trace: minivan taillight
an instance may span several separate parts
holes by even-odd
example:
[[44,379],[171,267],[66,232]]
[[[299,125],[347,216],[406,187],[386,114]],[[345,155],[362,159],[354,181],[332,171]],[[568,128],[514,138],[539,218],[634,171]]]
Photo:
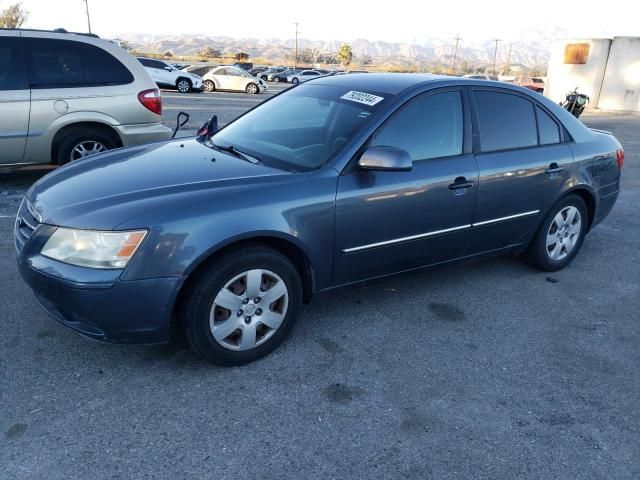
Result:
[[162,102],[161,95],[159,89],[152,89],[143,91],[138,94],[138,99],[142,105],[152,112],[158,115],[162,115]]
[[616,156],[619,169],[621,170],[624,164],[624,160],[625,156],[624,149],[620,149],[616,151]]

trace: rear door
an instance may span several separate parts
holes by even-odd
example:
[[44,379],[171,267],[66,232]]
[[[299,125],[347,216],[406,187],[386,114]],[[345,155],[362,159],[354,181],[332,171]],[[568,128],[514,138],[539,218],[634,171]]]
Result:
[[28,134],[30,107],[30,92],[27,79],[22,48],[22,38],[15,36],[10,36],[0,30],[0,164],[15,164],[22,163]]
[[390,146],[404,149],[412,156],[413,170],[404,172],[366,171],[354,167],[340,175],[336,200],[335,257],[335,283],[342,284],[454,259],[462,255],[468,239],[476,200],[478,171],[471,149],[471,124],[464,91],[454,88],[424,93],[416,96],[388,118],[369,141],[368,146]]
[[485,88],[473,89],[474,125],[474,149],[480,173],[477,207],[473,222],[473,230],[468,253],[473,254],[498,249],[516,244],[539,222],[540,218],[551,207],[569,176],[573,155],[568,145],[564,143],[559,122],[543,107],[534,102],[529,96],[508,90]]

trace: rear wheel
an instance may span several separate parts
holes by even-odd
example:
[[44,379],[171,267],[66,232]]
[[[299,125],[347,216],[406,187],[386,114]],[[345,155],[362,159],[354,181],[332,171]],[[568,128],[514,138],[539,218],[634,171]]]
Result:
[[216,90],[215,83],[211,80],[204,80],[203,85],[204,90],[207,92],[212,92]]
[[277,76],[273,78],[273,80],[275,83],[279,83],[281,81],[279,77],[278,78]]
[[255,94],[259,93],[259,89],[257,85],[254,83],[249,83],[246,87],[245,91],[249,94]]
[[93,155],[118,147],[118,145],[112,136],[105,132],[99,129],[90,127],[86,128],[77,127],[71,130],[62,138],[57,149],[57,154],[55,160],[57,164],[61,165],[73,161],[80,160]]
[[297,270],[287,258],[278,252],[265,247],[258,246],[243,249],[221,257],[203,272],[187,294],[182,317],[187,339],[194,350],[209,361],[222,365],[239,365],[253,361],[270,353],[285,339],[299,313],[302,302],[302,284]]
[[546,271],[557,271],[567,266],[578,253],[582,245],[588,226],[588,210],[584,201],[579,195],[571,194],[557,203],[544,220],[539,229],[527,252],[529,258],[536,267]]
[[176,89],[181,93],[188,93],[190,92],[192,88],[192,84],[190,80],[183,78],[181,78],[177,80],[176,85]]

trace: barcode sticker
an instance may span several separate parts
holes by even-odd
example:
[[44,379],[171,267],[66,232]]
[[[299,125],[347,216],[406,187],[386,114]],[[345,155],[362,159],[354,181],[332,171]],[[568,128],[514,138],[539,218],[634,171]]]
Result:
[[369,106],[373,106],[380,102],[380,101],[384,100],[384,97],[380,97],[375,95],[363,92],[355,91],[350,91],[340,97],[341,99],[348,100],[364,104]]

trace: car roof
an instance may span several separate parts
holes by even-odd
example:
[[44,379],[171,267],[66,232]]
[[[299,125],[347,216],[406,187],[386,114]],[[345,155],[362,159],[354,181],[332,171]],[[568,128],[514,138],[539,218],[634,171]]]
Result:
[[423,84],[448,79],[452,79],[455,77],[449,77],[429,74],[407,73],[352,73],[344,75],[324,76],[317,79],[309,80],[315,84],[322,84],[340,86],[357,89],[381,92],[395,95],[409,88]]

